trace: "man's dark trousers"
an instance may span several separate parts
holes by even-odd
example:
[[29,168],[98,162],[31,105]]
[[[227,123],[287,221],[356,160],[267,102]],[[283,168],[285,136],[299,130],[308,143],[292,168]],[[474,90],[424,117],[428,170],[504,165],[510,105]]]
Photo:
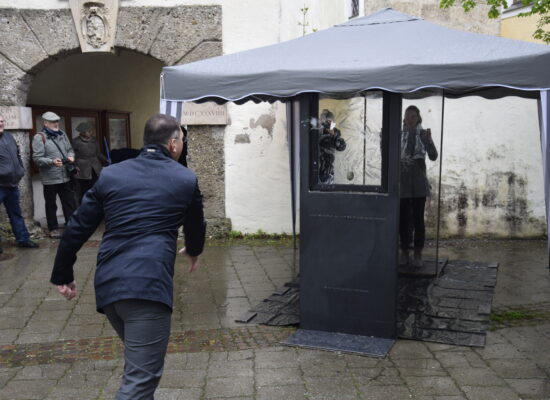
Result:
[[45,202],[46,216],[48,228],[50,231],[58,228],[56,196],[59,195],[62,206],[63,214],[65,219],[65,223],[67,223],[70,217],[76,208],[76,201],[75,194],[71,181],[60,184],[43,185],[43,191]]
[[124,344],[124,354],[125,360],[123,381],[119,390],[116,395],[115,400],[151,400],[162,376],[164,361],[170,333],[171,319],[171,309],[163,303],[138,299],[119,300],[104,307],[104,311],[109,321]]
[[20,196],[18,187],[0,187],[0,203],[3,203],[6,209],[7,214],[9,218],[12,229],[17,242],[20,243],[28,242],[30,237],[24,221],[20,207],[19,200]]

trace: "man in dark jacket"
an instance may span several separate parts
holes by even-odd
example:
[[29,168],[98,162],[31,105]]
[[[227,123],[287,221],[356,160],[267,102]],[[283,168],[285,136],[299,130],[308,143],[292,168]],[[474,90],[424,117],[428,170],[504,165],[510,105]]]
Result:
[[177,162],[184,145],[182,132],[176,120],[168,115],[156,114],[147,121],[144,132],[144,147],[138,157],[104,168],[96,184],[86,193],[80,206],[73,215],[61,238],[51,278],[61,294],[70,299],[76,295],[73,268],[77,252],[95,230],[101,221],[105,218],[105,231],[98,253],[95,279],[96,309],[105,314],[124,343],[125,367],[121,386],[116,396],[117,400],[129,399],[134,400],[151,399],[161,377],[169,335],[172,305],[174,264],[176,255],[178,229],[183,223],[186,247],[179,252],[188,254],[191,260],[190,273],[198,267],[198,255],[203,251],[205,231],[201,194],[195,174]]
[[[0,203],[4,204],[16,240],[19,247],[32,248],[40,247],[36,243],[32,242],[21,212],[19,201],[20,194],[19,193],[18,184],[25,173],[18,146],[11,134],[5,133],[4,128],[5,121],[2,115],[0,115]],[[0,246],[0,253],[4,252]]]

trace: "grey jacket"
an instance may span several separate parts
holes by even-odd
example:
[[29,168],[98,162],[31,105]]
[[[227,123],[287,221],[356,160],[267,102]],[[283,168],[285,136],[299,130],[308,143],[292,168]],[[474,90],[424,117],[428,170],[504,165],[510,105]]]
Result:
[[0,187],[16,187],[25,173],[22,161],[19,153],[19,149],[15,140],[11,134],[4,132],[0,134]]
[[92,177],[92,169],[99,177],[103,163],[105,163],[105,159],[99,150],[95,138],[91,138],[87,140],[82,138],[81,135],[73,139],[73,148],[75,155],[75,160],[80,171],[76,178],[84,180],[90,180]]
[[[57,158],[62,159],[65,157],[74,157],[74,152],[69,140],[64,132],[59,136],[50,135],[43,131],[36,134],[33,139],[32,144],[33,155],[32,156],[34,162],[39,168],[41,180],[43,185],[50,185],[64,183],[71,180],[66,170],[65,166],[58,167],[53,164],[53,160]],[[61,153],[54,143],[54,139],[57,144],[64,154]]]

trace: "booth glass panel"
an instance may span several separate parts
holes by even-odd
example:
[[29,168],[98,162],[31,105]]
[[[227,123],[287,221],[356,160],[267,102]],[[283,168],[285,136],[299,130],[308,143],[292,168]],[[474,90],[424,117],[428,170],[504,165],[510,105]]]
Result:
[[[422,268],[422,273],[437,274],[436,261],[438,257],[437,249],[426,245],[427,240],[437,239],[438,225],[440,208],[439,197],[443,116],[444,112],[444,99],[440,90],[423,90],[412,93],[404,94],[402,101],[402,123],[400,143],[400,233],[399,241],[401,250],[400,265],[410,264]],[[453,185],[447,185],[445,190],[451,190]],[[460,226],[462,222],[459,217],[456,225]],[[410,259],[406,256],[410,252]],[[458,193],[455,198],[460,198]]]
[[312,190],[335,191],[385,192],[386,183],[384,181],[383,160],[384,156],[382,136],[383,102],[381,91],[371,91],[364,94],[346,98],[333,98],[320,95],[316,112],[317,118],[312,120],[312,151],[314,155],[312,169]]

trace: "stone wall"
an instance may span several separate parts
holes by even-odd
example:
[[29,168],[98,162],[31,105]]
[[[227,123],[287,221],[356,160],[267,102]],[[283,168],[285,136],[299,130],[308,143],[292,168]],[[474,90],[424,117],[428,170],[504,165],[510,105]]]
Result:
[[[0,10],[0,85],[0,105],[25,105],[28,92],[34,76],[52,64],[68,55],[80,52],[79,42],[70,9],[17,9],[5,8]],[[120,7],[118,16],[115,48],[129,49],[155,58],[167,65],[189,62],[222,54],[222,6],[145,7]],[[221,220],[225,217],[224,199],[223,142],[223,132],[213,128],[192,128],[192,146],[191,155],[193,168],[197,171],[206,200],[206,217]],[[23,208],[26,215],[33,215],[31,180],[26,176],[21,186]],[[21,144],[21,149],[29,149],[28,133],[22,132],[13,132]],[[26,164],[30,159],[30,155],[28,150],[24,154]]]
[[423,18],[428,21],[440,24],[449,28],[462,30],[470,32],[494,35],[499,35],[500,31],[500,19],[488,19],[487,14],[489,7],[481,2],[466,14],[463,9],[459,4],[447,9],[441,9],[439,6],[440,0],[364,0],[365,16],[384,8],[390,7],[397,11]]

